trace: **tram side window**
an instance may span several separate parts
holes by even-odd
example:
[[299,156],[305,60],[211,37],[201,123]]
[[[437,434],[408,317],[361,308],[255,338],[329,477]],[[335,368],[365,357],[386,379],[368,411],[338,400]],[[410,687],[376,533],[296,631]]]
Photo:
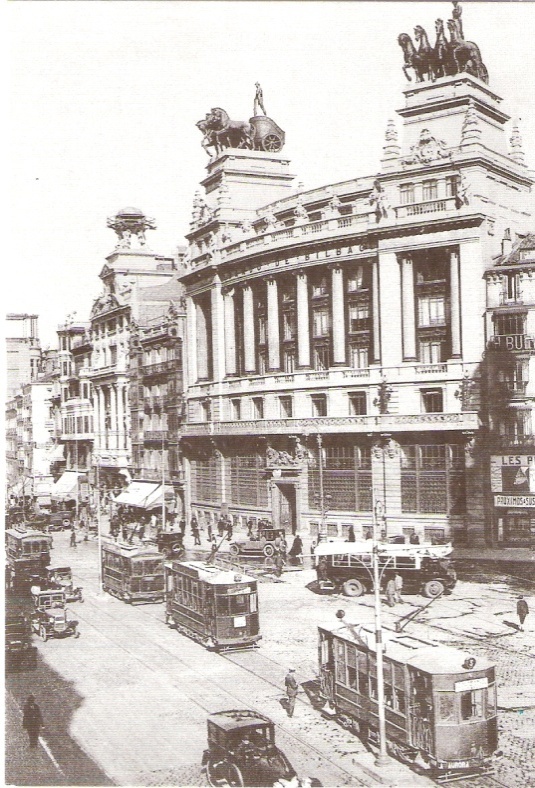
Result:
[[356,648],[348,643],[346,647],[347,657],[347,686],[352,689],[358,691],[358,679],[357,662],[358,654]]
[[343,641],[335,641],[335,663],[336,681],[342,684],[346,684],[346,675],[345,652],[345,645]]
[[406,713],[406,699],[404,687],[405,687],[405,681],[404,670],[402,666],[392,663],[394,691],[394,709],[399,713],[405,715]]
[[238,594],[240,595],[233,596],[229,598],[230,606],[230,615],[238,615],[243,614],[248,612],[248,595],[244,594]]
[[439,704],[438,715],[441,722],[456,722],[456,699],[454,693],[443,693],[439,695]]
[[478,717],[482,717],[482,690],[473,690],[475,691],[466,692],[461,694],[461,720],[466,721]]
[[252,591],[249,596],[250,602],[250,612],[253,613],[257,611],[257,593],[254,591]]
[[392,664],[388,662],[383,664],[384,686],[384,693],[385,705],[390,708],[394,708],[394,695],[393,691],[392,670]]
[[496,715],[496,692],[495,685],[493,684],[487,687],[486,708],[487,719]]

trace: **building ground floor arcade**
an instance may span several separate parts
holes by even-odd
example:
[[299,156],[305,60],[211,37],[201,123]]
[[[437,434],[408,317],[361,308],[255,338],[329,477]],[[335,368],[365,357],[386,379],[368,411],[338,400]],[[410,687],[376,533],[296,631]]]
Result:
[[[249,520],[267,519],[290,534],[300,532],[316,540],[321,529],[330,537],[347,539],[351,526],[357,539],[366,538],[371,528],[374,507],[380,500],[385,519],[380,525],[386,536],[418,534],[420,541],[453,541],[459,544],[482,543],[484,539],[484,518],[476,479],[472,478],[471,439],[460,431],[430,431],[426,433],[366,434],[334,433],[299,435],[185,437],[182,443],[189,493],[188,508],[205,528],[216,523],[222,511],[230,515],[236,527],[245,527]],[[470,500],[470,516],[467,515],[467,500]]]

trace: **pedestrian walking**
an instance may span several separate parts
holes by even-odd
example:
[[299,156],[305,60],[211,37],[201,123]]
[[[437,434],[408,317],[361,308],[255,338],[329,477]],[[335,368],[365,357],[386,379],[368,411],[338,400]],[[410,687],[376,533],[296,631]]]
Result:
[[327,559],[324,555],[319,560],[316,567],[317,579],[318,583],[320,583],[328,580],[328,574],[327,570],[328,566]]
[[285,683],[287,698],[287,713],[289,717],[292,717],[294,713],[296,699],[298,692],[299,686],[295,676],[295,669],[290,668],[285,678]]
[[355,531],[353,525],[350,525],[348,531],[348,542],[355,542],[356,540]]
[[387,602],[389,607],[394,607],[396,603],[396,591],[395,580],[392,575],[388,580],[386,586],[386,592]]
[[275,560],[275,573],[277,577],[281,577],[285,563],[283,554],[280,550],[275,553],[274,562]]
[[200,546],[201,544],[199,528],[198,521],[195,515],[192,515],[190,523],[191,531],[194,538],[194,546]]
[[291,557],[292,563],[299,565],[303,564],[303,543],[301,538],[298,534],[294,538],[292,545],[289,552],[289,556]]
[[184,537],[186,530],[186,519],[184,515],[181,515],[179,523],[179,528],[180,532]]
[[73,524],[71,528],[70,545],[71,548],[75,548],[76,550],[77,545],[76,536],[76,532],[74,524]]
[[517,614],[519,619],[520,625],[520,631],[524,631],[524,622],[526,618],[529,613],[529,607],[527,602],[522,595],[519,595],[517,603]]
[[29,739],[29,743],[32,748],[37,746],[40,729],[44,724],[40,709],[35,700],[34,695],[30,694],[28,697],[23,710],[23,719],[22,726],[27,732]]
[[212,542],[212,539],[213,533],[211,520],[209,520],[207,526],[207,538],[209,542]]
[[233,525],[231,520],[230,519],[227,523],[226,527],[227,535],[227,541],[231,541],[233,534]]
[[397,571],[394,576],[395,594],[395,601],[401,603],[403,602],[401,595],[403,587],[403,578]]

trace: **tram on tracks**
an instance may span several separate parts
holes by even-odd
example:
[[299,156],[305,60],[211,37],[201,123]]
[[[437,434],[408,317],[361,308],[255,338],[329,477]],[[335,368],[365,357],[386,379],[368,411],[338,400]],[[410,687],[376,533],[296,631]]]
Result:
[[164,600],[164,556],[153,548],[143,545],[133,545],[102,538],[101,558],[103,590],[121,599],[130,604],[136,602],[159,602]]
[[261,638],[259,627],[257,581],[248,575],[222,569],[202,561],[170,561],[165,564],[166,624],[215,651],[235,650],[254,647]]
[[[439,645],[405,634],[391,635],[383,630],[383,663],[386,733],[389,749],[394,756],[441,782],[445,782],[473,775],[487,775],[493,772],[493,756],[497,747],[497,711],[495,666],[486,659],[448,646]],[[378,740],[378,686],[375,635],[372,625],[344,624],[331,629],[319,627],[320,699],[327,704],[326,709],[344,725],[365,740]]]
[[6,588],[15,589],[38,585],[46,581],[47,568],[50,563],[50,550],[52,546],[52,538],[42,533],[21,525],[5,530],[6,562],[6,571],[5,576]]

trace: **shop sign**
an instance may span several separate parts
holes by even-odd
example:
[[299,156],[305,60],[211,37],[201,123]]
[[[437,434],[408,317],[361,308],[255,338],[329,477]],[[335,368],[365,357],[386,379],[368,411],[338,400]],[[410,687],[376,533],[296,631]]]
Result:
[[500,335],[491,337],[491,341],[494,348],[498,350],[511,351],[523,351],[535,352],[535,338],[527,335],[515,334],[517,335]]
[[490,476],[491,492],[496,493],[511,493],[516,496],[527,493],[535,493],[535,455],[497,455],[490,458]]
[[523,508],[535,508],[535,495],[494,495],[495,507]]

